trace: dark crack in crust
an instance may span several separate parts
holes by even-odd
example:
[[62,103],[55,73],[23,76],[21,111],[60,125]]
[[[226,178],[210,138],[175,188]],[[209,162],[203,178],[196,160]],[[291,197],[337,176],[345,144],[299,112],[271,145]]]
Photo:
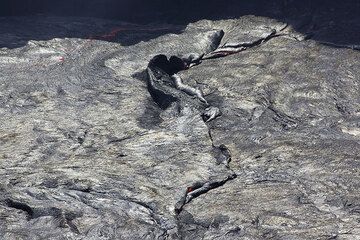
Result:
[[203,95],[200,89],[184,84],[181,78],[176,74],[180,71],[187,69],[190,65],[199,63],[202,57],[190,55],[185,60],[179,57],[172,56],[168,59],[165,55],[157,55],[150,60],[147,69],[148,78],[147,81],[147,88],[153,99],[163,110],[167,109],[173,102],[177,102],[181,105],[185,104],[189,104],[199,110],[202,110],[210,107]]

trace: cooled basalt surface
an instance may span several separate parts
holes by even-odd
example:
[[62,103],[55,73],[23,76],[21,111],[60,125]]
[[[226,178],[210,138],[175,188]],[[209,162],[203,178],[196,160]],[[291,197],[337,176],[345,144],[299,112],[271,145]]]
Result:
[[[46,26],[41,18],[2,18],[0,61],[0,220],[0,239],[337,239],[360,239],[360,171],[360,85],[360,52],[346,47],[336,48],[312,40],[304,33],[297,32],[288,24],[264,17],[244,16],[238,19],[213,21],[203,20],[185,26],[165,25],[138,25],[95,19],[46,18]],[[150,95],[147,69],[150,59],[160,54],[170,57],[202,56],[197,64],[176,73],[184,85],[200,91],[208,104],[176,87],[166,75],[158,78],[158,91]],[[222,115],[205,123],[202,112],[209,106],[218,108]],[[161,107],[155,99],[160,90],[177,99]],[[34,35],[39,35],[41,40],[27,41]],[[52,31],[58,32],[58,38],[46,34]],[[27,22],[28,28],[18,28]]]

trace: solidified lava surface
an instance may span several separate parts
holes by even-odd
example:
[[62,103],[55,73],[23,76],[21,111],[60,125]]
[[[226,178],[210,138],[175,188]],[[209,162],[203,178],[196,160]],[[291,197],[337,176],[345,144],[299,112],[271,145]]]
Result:
[[[336,24],[315,27],[312,20],[298,28],[296,24],[267,17],[248,15],[231,19],[217,20],[201,20],[184,25],[164,24],[136,24],[91,18],[33,17],[14,17],[0,18],[0,148],[0,239],[360,239],[360,156],[360,57],[355,33],[350,42],[321,38],[330,30],[336,28]],[[172,71],[173,63],[169,59],[173,56],[185,65]],[[152,65],[151,59],[162,54],[167,61]],[[332,36],[340,33],[334,30]]]

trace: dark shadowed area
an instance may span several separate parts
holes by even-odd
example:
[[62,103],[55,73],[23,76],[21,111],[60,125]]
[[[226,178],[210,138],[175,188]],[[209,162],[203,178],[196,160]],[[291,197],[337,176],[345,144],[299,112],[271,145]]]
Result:
[[[12,19],[1,21],[0,34],[10,33],[14,31],[21,31],[27,40],[43,40],[67,37],[85,38],[91,35],[97,34],[92,27],[66,31],[60,31],[55,27],[51,27],[45,32],[37,32],[38,22],[46,23],[46,16],[87,17],[103,18],[140,24],[158,23],[182,25],[177,28],[157,30],[157,34],[151,33],[152,37],[172,32],[177,33],[188,23],[203,19],[223,19],[236,18],[245,15],[265,16],[290,23],[296,30],[306,34],[313,39],[325,43],[356,48],[360,43],[360,2],[356,0],[340,1],[283,0],[275,0],[271,1],[265,0],[226,0],[222,1],[212,0],[201,0],[197,1],[187,0],[168,1],[162,0],[147,1],[143,0],[73,0],[57,1],[35,0],[8,0],[0,2],[0,16],[37,16],[38,21],[32,22],[27,21],[25,25],[20,21],[18,26],[15,30],[11,22],[11,29],[7,28],[6,22]],[[129,37],[120,36],[111,41],[117,41],[125,45],[132,45],[142,40],[146,41],[150,39],[149,35],[143,33],[142,37],[129,39]],[[23,44],[1,42],[0,47],[18,47]],[[127,35],[134,33],[130,30],[125,30],[118,34]],[[113,31],[117,26],[109,26],[109,32]],[[68,18],[69,23],[75,20]]]

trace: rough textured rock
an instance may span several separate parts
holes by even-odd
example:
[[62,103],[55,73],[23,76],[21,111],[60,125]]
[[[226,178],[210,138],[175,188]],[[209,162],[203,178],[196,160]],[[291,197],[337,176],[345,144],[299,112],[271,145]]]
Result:
[[[245,16],[238,19],[214,21],[204,20],[190,24],[180,33],[180,26],[162,25],[141,26],[95,19],[72,19],[71,23],[63,24],[70,19],[48,18],[47,22],[58,29],[59,33],[77,32],[81,38],[60,38],[24,43],[23,34],[2,32],[0,42],[7,43],[11,40],[15,45],[0,49],[0,178],[0,239],[325,239],[360,239],[360,200],[359,196],[360,116],[360,53],[355,50],[322,45],[297,32],[285,23],[263,17]],[[186,86],[200,89],[209,106],[218,108],[223,115],[205,123],[200,100],[171,85],[167,86],[168,94],[178,96],[179,102],[160,108],[149,93],[147,68],[150,60],[160,53],[169,56],[204,56],[199,64],[177,73]],[[4,19],[3,24],[8,28],[29,18]],[[43,25],[38,31],[46,31],[47,26]],[[133,44],[143,38],[148,40]],[[117,41],[108,43],[109,38]]]

